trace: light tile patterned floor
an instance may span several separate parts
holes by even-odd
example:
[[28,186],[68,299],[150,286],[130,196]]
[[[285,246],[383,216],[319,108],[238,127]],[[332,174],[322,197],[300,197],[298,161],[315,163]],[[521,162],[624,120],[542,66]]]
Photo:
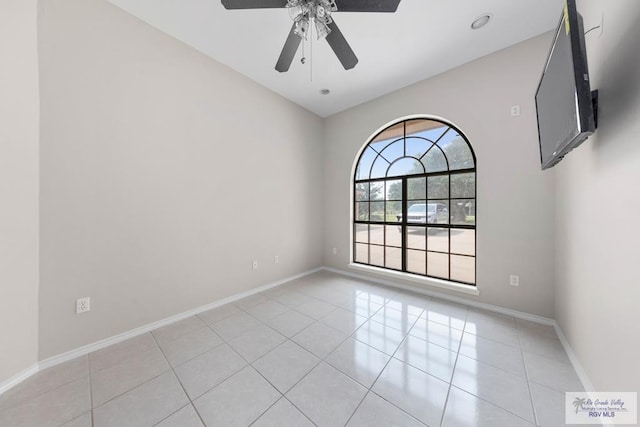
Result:
[[72,426],[76,427],[131,426],[346,426],[564,426],[564,391],[582,391],[582,386],[552,327],[376,285],[323,271],[156,330],[40,372],[0,397],[0,426],[21,427]]

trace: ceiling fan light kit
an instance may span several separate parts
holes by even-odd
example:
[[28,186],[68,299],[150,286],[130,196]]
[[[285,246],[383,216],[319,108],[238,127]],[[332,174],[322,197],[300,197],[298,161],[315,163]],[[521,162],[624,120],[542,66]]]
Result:
[[290,17],[296,24],[295,34],[307,41],[308,30],[310,21],[313,21],[316,29],[317,39],[324,38],[331,32],[329,26],[332,22],[331,13],[338,10],[334,0],[288,0],[286,6],[289,12]]
[[287,8],[290,16],[294,21],[275,68],[279,73],[288,71],[301,42],[308,39],[308,34],[312,24],[315,28],[318,39],[325,38],[346,71],[352,69],[358,63],[358,59],[333,19],[332,14],[336,12],[396,12],[400,0],[221,0],[223,6],[227,9]]

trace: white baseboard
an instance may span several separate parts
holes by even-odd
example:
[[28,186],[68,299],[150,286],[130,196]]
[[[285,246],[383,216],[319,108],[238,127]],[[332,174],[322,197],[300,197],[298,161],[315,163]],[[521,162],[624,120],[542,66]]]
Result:
[[322,270],[322,266],[276,281],[231,296],[148,324],[139,327],[125,332],[75,349],[43,360],[33,365],[27,369],[0,383],[0,395],[31,376],[40,371],[120,342],[137,336],[195,315],[229,303],[275,287],[285,283],[314,273]]
[[[564,333],[557,322],[558,321],[554,321],[554,328],[569,359],[584,388],[587,393],[596,392],[596,391],[587,374],[568,341]],[[602,419],[602,424],[593,424],[596,425],[601,425],[604,427],[614,426],[613,421]]]
[[585,371],[574,352],[569,343],[564,333],[557,322],[554,320],[554,328],[560,340],[563,347],[584,387],[586,392],[591,392],[595,391],[595,390]]
[[27,379],[39,371],[39,366],[37,362],[29,367],[9,378],[1,382],[0,383],[0,395]]

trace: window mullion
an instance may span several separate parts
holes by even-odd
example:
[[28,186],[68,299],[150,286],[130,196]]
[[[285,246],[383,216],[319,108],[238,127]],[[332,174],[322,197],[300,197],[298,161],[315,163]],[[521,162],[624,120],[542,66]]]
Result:
[[451,199],[451,174],[449,174],[448,179],[448,206],[449,204],[448,213],[448,217],[449,215],[448,222],[449,226],[448,233],[448,253],[447,257],[448,261],[448,277],[451,281],[451,231],[452,215],[453,209]]
[[407,245],[408,247],[407,238],[407,200],[408,196],[407,185],[407,178],[406,176],[402,178],[402,198],[401,207],[402,213],[401,232],[401,236],[402,258],[401,256],[402,263],[401,267],[402,271],[407,272]]

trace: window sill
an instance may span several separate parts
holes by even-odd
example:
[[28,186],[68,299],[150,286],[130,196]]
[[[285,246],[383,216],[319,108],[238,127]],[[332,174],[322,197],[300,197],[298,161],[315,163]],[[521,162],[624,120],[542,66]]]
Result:
[[476,286],[455,282],[427,277],[423,277],[407,273],[394,271],[389,270],[372,266],[368,266],[360,264],[351,263],[347,266],[351,269],[390,278],[407,281],[424,285],[477,296],[481,293]]

